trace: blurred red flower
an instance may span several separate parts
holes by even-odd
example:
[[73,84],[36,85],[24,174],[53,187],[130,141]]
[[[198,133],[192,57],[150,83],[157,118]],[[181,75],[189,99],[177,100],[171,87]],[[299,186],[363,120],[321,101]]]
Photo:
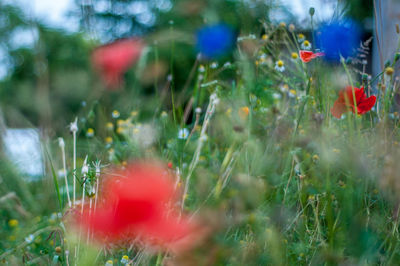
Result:
[[172,177],[168,171],[157,164],[143,163],[135,163],[127,166],[125,170],[119,170],[108,176],[103,185],[102,193],[99,198],[101,202],[94,212],[90,212],[89,207],[85,206],[83,214],[78,217],[78,222],[83,228],[92,232],[97,240],[103,242],[115,242],[137,238],[149,244],[163,247],[173,251],[177,251],[191,247],[197,239],[201,230],[194,221],[181,214],[173,207],[177,205],[177,197]]
[[351,86],[349,86],[344,89],[340,91],[338,99],[334,102],[334,106],[330,109],[333,116],[337,118],[341,118],[342,114],[348,111],[355,113],[357,107],[357,114],[361,115],[371,110],[374,105],[375,105],[376,101],[376,96],[373,95],[367,98],[367,97],[364,91],[364,87],[358,88],[354,88],[354,92],[356,103],[354,105],[353,91]]
[[324,56],[324,53],[313,53],[312,51],[300,50],[299,54],[302,61],[306,63],[310,62],[313,59],[322,56]]
[[96,69],[100,72],[102,78],[106,86],[111,89],[115,89],[121,86],[122,80],[122,76],[132,64],[134,64],[139,58],[143,49],[144,45],[142,41],[138,39],[123,39],[96,48],[92,54],[92,63]]

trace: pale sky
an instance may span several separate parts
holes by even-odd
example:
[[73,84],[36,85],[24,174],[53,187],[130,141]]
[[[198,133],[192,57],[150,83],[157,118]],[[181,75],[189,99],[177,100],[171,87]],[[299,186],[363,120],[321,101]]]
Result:
[[67,13],[75,8],[76,8],[74,0],[5,0],[5,2],[19,5],[28,17],[38,19],[45,22],[49,26],[66,29],[66,30],[73,31],[78,30],[78,21],[72,18],[68,18]]
[[[50,26],[62,28],[71,31],[78,30],[78,21],[67,17],[67,12],[74,10],[75,6],[74,0],[4,0],[9,3],[17,3],[24,8],[23,9],[27,15],[43,21]],[[309,19],[308,11],[310,7],[314,7],[316,10],[315,16],[316,20],[321,20],[328,19],[332,16],[336,6],[337,1],[327,0],[281,0],[282,3],[298,18],[300,22]]]
[[315,7],[315,21],[323,21],[329,19],[333,16],[336,6],[337,0],[281,0],[282,4],[286,6],[293,15],[298,18],[298,22],[308,21],[306,22],[308,23],[310,19],[309,12],[310,7]]

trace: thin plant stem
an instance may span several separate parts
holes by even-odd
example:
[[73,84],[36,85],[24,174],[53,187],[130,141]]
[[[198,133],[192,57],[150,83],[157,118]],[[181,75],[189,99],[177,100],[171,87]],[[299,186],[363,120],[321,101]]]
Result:
[[70,208],[72,205],[71,201],[70,196],[69,190],[67,176],[66,165],[66,161],[65,146],[64,141],[61,137],[60,140],[60,142],[62,142],[62,144],[60,144],[60,146],[62,154],[63,167],[63,171],[65,182],[66,192],[67,194],[68,204]]

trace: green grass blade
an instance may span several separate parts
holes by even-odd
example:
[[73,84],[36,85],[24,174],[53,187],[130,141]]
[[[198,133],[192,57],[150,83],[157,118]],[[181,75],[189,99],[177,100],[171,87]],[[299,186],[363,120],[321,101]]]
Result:
[[57,196],[58,198],[59,203],[60,211],[62,210],[62,201],[60,193],[60,191],[58,183],[58,178],[53,165],[51,158],[47,149],[45,148],[46,153],[48,158],[51,169],[52,174],[55,187]]

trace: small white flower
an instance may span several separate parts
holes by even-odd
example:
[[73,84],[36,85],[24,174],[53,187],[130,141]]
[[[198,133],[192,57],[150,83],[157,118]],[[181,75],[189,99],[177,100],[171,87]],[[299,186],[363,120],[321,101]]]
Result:
[[232,64],[230,62],[226,62],[223,66],[226,68],[231,67]]
[[105,266],[112,266],[113,265],[113,261],[112,260],[108,260],[105,264]]
[[76,117],[74,121],[70,123],[69,128],[70,131],[72,132],[76,132],[78,131],[78,127],[77,122],[78,124],[78,120]]
[[95,167],[95,171],[96,177],[99,177],[101,172],[101,161],[97,161],[94,163],[93,164]]
[[272,96],[275,100],[278,100],[282,98],[280,97],[282,97],[280,93],[273,93]]
[[180,129],[178,132],[178,139],[187,139],[187,138],[189,135],[189,130],[186,128],[182,128],[184,129]]
[[25,238],[25,241],[29,244],[33,242],[34,240],[34,236],[35,235],[31,234],[29,236]]
[[200,65],[198,69],[198,70],[200,73],[204,73],[205,72],[205,68],[204,65]]
[[120,115],[119,111],[115,110],[114,110],[111,115],[112,117],[112,118],[116,119],[120,117]]
[[196,115],[197,114],[201,114],[202,110],[200,107],[197,107],[195,110]]
[[87,163],[87,160],[88,156],[86,155],[81,171],[82,173],[82,175],[87,175],[89,171],[89,167]]
[[312,46],[312,44],[307,40],[306,40],[301,44],[301,48],[305,50],[311,50]]
[[92,128],[88,128],[88,130],[86,132],[86,136],[90,138],[94,136],[94,130]]
[[162,116],[160,117],[164,119],[168,117],[168,115],[166,111],[162,111],[160,116]]
[[289,90],[289,86],[286,84],[284,84],[280,87],[280,91],[283,93],[287,92]]
[[278,60],[275,64],[275,70],[280,71],[278,72],[282,72],[285,71],[284,62],[282,60]]
[[198,80],[201,81],[205,78],[204,77],[201,73],[198,77]]
[[129,257],[126,255],[124,255],[121,260],[122,265],[123,264],[125,264],[129,263]]
[[211,63],[210,67],[213,69],[216,69],[218,67],[218,63],[216,62],[212,62],[214,63]]
[[58,143],[60,148],[64,148],[65,147],[65,143],[63,138],[59,137],[58,139]]
[[289,90],[288,96],[292,98],[296,97],[297,92],[295,90],[291,89],[292,90]]
[[210,102],[212,102],[212,104],[217,105],[219,103],[219,99],[216,93],[214,93],[210,95]]
[[259,59],[259,64],[264,65],[268,64],[267,63],[267,55],[263,53],[264,54],[262,54],[258,57]]
[[305,36],[302,34],[298,34],[298,42],[301,43],[304,41],[305,41]]
[[171,74],[170,73],[167,77],[167,81],[170,82],[171,82],[173,78]]

